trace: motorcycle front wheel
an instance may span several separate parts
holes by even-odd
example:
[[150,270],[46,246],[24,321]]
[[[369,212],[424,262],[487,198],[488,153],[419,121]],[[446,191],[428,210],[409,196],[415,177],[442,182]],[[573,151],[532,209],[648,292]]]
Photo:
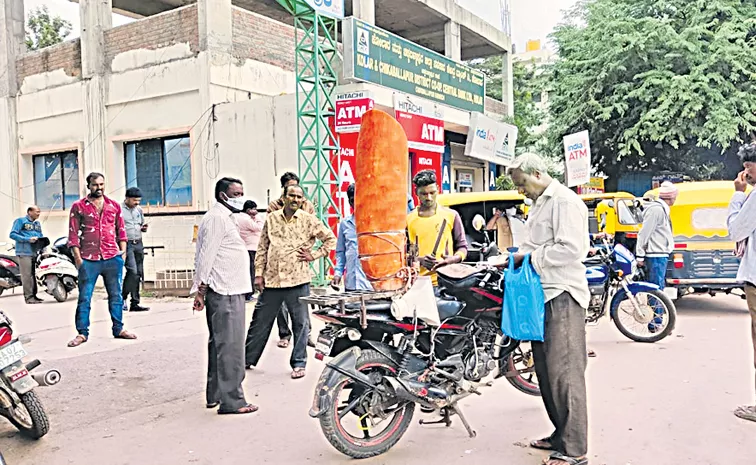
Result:
[[39,439],[49,433],[50,423],[39,398],[34,391],[30,391],[21,396],[22,404],[18,406],[13,410],[8,413],[8,420],[23,434],[32,439]]
[[[391,402],[376,391],[353,381],[345,375],[341,375],[333,385],[332,403],[324,408],[320,417],[321,428],[326,438],[337,450],[350,457],[357,459],[363,459],[383,454],[393,447],[407,431],[413,417],[415,404],[410,402]],[[364,350],[356,364],[356,369],[370,377],[372,383],[382,385],[392,392],[391,385],[383,378],[395,375],[394,362],[374,350]]]
[[674,304],[662,290],[654,290],[649,292],[643,292],[635,294],[636,301],[643,311],[639,313],[628,296],[622,300],[612,314],[612,318],[619,331],[628,338],[636,342],[649,343],[655,343],[667,337],[674,329],[676,322],[676,309]]

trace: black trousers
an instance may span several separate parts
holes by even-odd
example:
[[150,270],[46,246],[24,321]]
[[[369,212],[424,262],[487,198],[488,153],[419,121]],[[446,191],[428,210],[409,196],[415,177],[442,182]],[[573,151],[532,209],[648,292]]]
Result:
[[548,415],[555,428],[550,440],[555,450],[570,457],[579,457],[587,454],[587,401],[585,375],[587,364],[585,317],[585,310],[573,298],[569,293],[565,292],[546,304],[545,313],[545,333],[544,342],[533,342],[532,346],[536,373],[539,382],[542,398]]
[[123,281],[123,289],[122,294],[124,305],[127,303],[127,298],[131,295],[131,307],[137,307],[140,302],[140,290],[139,292],[140,283],[144,275],[143,265],[144,259],[144,247],[142,241],[128,241],[127,246],[127,254],[125,262],[126,274]]
[[243,295],[220,295],[210,289],[205,297],[207,323],[209,332],[208,349],[208,364],[206,390],[206,403],[211,404],[220,401],[220,409],[224,411],[237,410],[247,405],[242,387],[242,383],[245,377],[244,354],[244,336],[245,308]]
[[290,363],[292,368],[302,368],[306,366],[307,358],[307,342],[310,330],[310,323],[307,305],[298,300],[310,294],[309,283],[291,288],[265,288],[258,299],[248,331],[246,341],[246,347],[245,364],[254,366],[258,364],[270,335],[274,322],[281,311],[281,306],[285,302],[291,316],[294,343]]
[[17,256],[19,265],[25,300],[27,303],[37,297],[37,283],[35,274],[36,272],[36,257],[32,256]]

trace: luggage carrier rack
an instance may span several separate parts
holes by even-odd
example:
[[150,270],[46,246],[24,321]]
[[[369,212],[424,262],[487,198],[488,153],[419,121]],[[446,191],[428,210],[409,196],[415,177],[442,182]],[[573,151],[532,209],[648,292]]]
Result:
[[360,324],[363,329],[367,328],[367,312],[366,303],[372,301],[390,299],[403,293],[402,291],[348,291],[346,292],[323,295],[312,295],[300,298],[300,302],[317,307],[339,307],[342,312],[346,313],[349,310],[345,307],[348,304],[360,303]]

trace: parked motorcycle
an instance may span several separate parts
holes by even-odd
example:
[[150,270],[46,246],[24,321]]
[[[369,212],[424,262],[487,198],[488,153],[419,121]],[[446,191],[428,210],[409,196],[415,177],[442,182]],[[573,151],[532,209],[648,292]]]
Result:
[[[5,290],[17,287],[22,287],[21,273],[18,258],[17,256],[8,254],[0,254],[0,296]],[[36,254],[49,245],[49,238],[42,237],[37,240],[33,246]],[[7,250],[11,252],[16,248],[12,244]],[[0,246],[7,246],[7,243],[0,243]],[[38,260],[38,255],[35,255],[35,260]]]
[[603,238],[603,246],[598,249],[598,254],[586,260],[588,281],[591,297],[585,323],[596,324],[608,312],[620,332],[633,341],[651,343],[659,341],[670,335],[676,325],[676,309],[674,304],[664,292],[655,284],[633,280],[638,272],[637,264],[634,255],[621,244],[611,245]]
[[28,354],[20,338],[14,337],[11,320],[0,309],[0,415],[5,417],[25,435],[33,439],[39,439],[48,433],[50,424],[42,404],[34,390],[37,386],[51,386],[57,384],[62,377],[57,370],[48,370],[43,373],[30,373],[42,364],[36,359],[24,364],[23,360]]
[[[524,381],[521,374],[532,372],[532,366],[522,365],[522,371],[512,369],[520,342],[504,336],[500,330],[503,295],[503,273],[501,269],[485,264],[474,266],[459,264],[439,269],[437,307],[441,326],[430,326],[415,318],[396,319],[391,310],[393,292],[355,292],[306,297],[301,300],[316,307],[313,315],[327,323],[317,338],[315,358],[336,357],[327,363],[317,384],[310,416],[319,420],[324,435],[337,450],[352,458],[367,458],[385,453],[398,442],[409,427],[416,405],[426,412],[439,411],[441,420],[430,422],[421,420],[421,424],[441,423],[450,426],[452,415],[458,415],[471,438],[476,435],[461,411],[458,402],[471,394],[480,395],[481,389],[493,383],[482,381],[491,373],[497,378],[505,377],[513,384]],[[537,385],[526,385],[521,391],[538,395]]]
[[69,293],[77,287],[78,283],[78,270],[74,263],[74,257],[68,246],[66,237],[62,237],[57,239],[51,248],[44,251],[38,256],[36,267],[36,277],[39,287],[44,288],[46,292],[54,297],[56,301],[63,302],[67,300]]

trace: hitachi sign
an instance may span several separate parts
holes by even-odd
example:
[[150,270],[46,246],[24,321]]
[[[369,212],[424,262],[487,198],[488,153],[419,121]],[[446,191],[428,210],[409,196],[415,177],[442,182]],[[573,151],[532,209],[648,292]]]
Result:
[[361,106],[357,106],[345,107],[340,108],[337,117],[340,120],[354,119],[361,118],[370,108],[366,104]]
[[421,137],[424,140],[432,141],[442,143],[444,142],[443,133],[443,128],[438,126],[433,125],[427,124],[423,124],[422,133]]

